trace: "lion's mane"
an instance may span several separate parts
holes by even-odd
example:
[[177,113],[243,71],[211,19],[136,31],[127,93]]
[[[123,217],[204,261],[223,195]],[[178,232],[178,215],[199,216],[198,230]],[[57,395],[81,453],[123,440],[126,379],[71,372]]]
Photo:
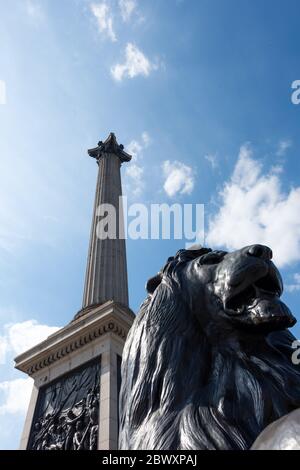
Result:
[[295,338],[286,330],[263,336],[252,344],[247,339],[238,351],[221,342],[213,344],[200,328],[181,292],[181,285],[178,273],[183,262],[173,259],[165,267],[163,280],[142,305],[128,336],[123,353],[122,372],[122,384],[120,394],[120,408],[121,412],[119,442],[120,449],[154,449],[158,450],[191,449],[248,449],[262,430],[270,423],[292,410],[300,407],[300,373],[298,367],[292,364],[291,357],[293,351],[291,345]]

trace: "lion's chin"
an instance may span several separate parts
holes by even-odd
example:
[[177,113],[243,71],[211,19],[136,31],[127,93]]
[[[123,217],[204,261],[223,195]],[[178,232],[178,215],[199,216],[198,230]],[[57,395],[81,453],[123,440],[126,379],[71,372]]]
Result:
[[296,320],[287,306],[277,297],[273,298],[264,297],[262,298],[258,298],[250,305],[245,305],[242,313],[233,315],[231,315],[228,311],[227,314],[231,319],[231,321],[240,326],[251,330],[267,332],[285,329],[294,326],[296,322]]

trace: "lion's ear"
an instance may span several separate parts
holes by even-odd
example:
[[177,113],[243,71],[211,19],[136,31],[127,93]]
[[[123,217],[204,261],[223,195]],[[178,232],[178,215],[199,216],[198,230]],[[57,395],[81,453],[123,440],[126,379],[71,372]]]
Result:
[[153,294],[153,293],[157,287],[158,287],[161,282],[162,278],[162,274],[160,271],[157,275],[149,279],[146,284],[146,289],[149,294]]

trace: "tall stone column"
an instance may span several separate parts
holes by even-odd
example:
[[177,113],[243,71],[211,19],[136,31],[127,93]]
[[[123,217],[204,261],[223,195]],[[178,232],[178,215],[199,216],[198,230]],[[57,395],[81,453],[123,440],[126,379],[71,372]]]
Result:
[[[120,198],[122,194],[120,167],[123,162],[130,162],[131,156],[124,151],[122,145],[118,145],[115,135],[111,133],[105,142],[99,142],[97,147],[89,150],[87,154],[96,159],[99,166],[91,231],[84,290],[82,310],[77,314],[76,318],[95,305],[100,305],[109,300],[113,300],[125,306],[128,306],[128,288],[125,241],[122,237],[122,225],[120,228],[120,220],[123,220],[123,209],[119,205]],[[99,207],[104,204],[109,204],[115,208],[116,212],[116,239],[98,237],[97,225],[99,221]]]

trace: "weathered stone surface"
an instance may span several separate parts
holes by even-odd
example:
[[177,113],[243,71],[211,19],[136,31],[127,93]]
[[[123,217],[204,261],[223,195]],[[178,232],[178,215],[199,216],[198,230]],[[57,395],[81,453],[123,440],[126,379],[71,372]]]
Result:
[[[119,221],[123,219],[123,208],[119,206],[119,199],[122,195],[120,168],[122,162],[130,161],[131,156],[124,152],[123,147],[117,144],[114,134],[110,134],[108,138],[104,143],[100,142],[97,148],[89,150],[89,155],[96,158],[99,167],[91,232],[85,283],[83,301],[83,310],[91,305],[101,304],[109,300],[113,300],[122,304],[128,307],[128,287],[125,239],[121,238]],[[97,225],[99,218],[97,215],[97,210],[101,204],[111,204],[116,210],[117,215],[116,226],[116,239],[100,239],[97,235]],[[79,312],[78,316],[83,312]]]

